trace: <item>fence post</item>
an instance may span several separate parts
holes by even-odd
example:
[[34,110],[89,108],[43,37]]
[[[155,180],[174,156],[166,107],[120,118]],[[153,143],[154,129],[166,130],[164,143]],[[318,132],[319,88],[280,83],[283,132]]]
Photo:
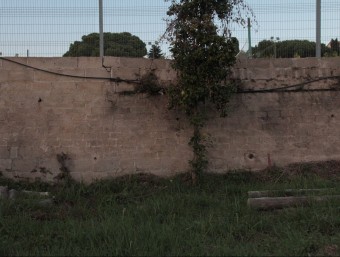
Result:
[[248,56],[251,60],[252,57],[252,49],[251,34],[251,21],[249,17],[248,19],[248,44],[249,42]]
[[321,0],[316,0],[316,56],[317,58],[321,58]]
[[100,47],[99,45],[100,51],[100,57],[103,58],[104,56],[104,43],[103,26],[103,0],[99,0],[99,23],[100,39]]

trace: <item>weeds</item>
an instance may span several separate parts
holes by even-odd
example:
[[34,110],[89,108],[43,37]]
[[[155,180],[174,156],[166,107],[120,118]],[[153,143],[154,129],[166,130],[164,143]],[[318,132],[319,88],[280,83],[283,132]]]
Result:
[[[289,188],[309,188],[324,187],[337,188],[337,181],[316,175],[310,176],[305,173],[297,173],[293,176],[291,171],[277,168],[266,175],[250,173],[231,172],[225,175],[211,175],[203,174],[204,178],[200,184],[193,186],[187,181],[187,175],[182,175],[169,179],[161,179],[153,176],[143,175],[128,176],[109,181],[100,181],[88,186],[73,182],[67,186],[58,184],[51,186],[42,184],[39,190],[48,191],[55,196],[56,204],[50,207],[39,206],[29,199],[19,199],[15,202],[6,201],[0,202],[0,255],[21,256],[53,256],[57,255],[88,256],[116,255],[123,256],[141,256],[150,255],[161,256],[186,255],[190,256],[245,255],[262,256],[266,255],[285,256],[290,255],[339,255],[340,229],[340,216],[339,201],[335,201],[293,209],[287,209],[270,212],[257,212],[246,207],[247,192],[253,190],[267,190]],[[38,189],[38,185],[11,182],[10,188],[27,189]],[[0,185],[8,185],[8,181],[0,177]]]

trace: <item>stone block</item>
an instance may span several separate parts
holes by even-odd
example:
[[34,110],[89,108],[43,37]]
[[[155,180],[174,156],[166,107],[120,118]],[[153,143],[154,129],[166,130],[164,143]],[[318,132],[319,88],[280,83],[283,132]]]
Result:
[[263,69],[262,67],[260,68],[252,68],[247,70],[247,78],[251,80],[267,80],[268,78],[272,78],[272,70],[270,69]]
[[274,68],[279,69],[283,69],[292,68],[294,63],[294,59],[286,58],[279,58],[275,59],[271,59],[272,64]]
[[[110,79],[110,69],[109,71],[104,68],[85,68],[85,75],[87,78],[91,77],[96,78],[103,78],[103,81],[105,81],[105,79]],[[91,80],[91,79],[87,79],[87,80]]]
[[155,72],[156,75],[159,80],[164,81],[174,81],[176,79],[177,75],[175,71],[171,69],[157,69]]
[[126,69],[131,69],[129,68],[136,69],[140,69],[146,67],[151,67],[152,63],[152,61],[151,59],[141,58],[130,58],[126,57],[124,58],[120,58],[120,67]]
[[140,78],[141,73],[141,69],[139,68],[124,67],[120,67],[111,71],[111,77],[123,80],[139,80]]
[[29,57],[31,58],[27,58],[27,64],[33,67],[46,70],[63,69],[67,68],[68,69],[76,69],[78,66],[78,58],[74,57],[62,57],[64,58],[56,57],[44,57],[46,58],[39,57],[37,58],[33,57]]
[[32,70],[26,69],[28,70],[12,70],[8,71],[7,80],[7,82],[11,82],[20,81],[30,82],[34,80],[34,73]]
[[319,66],[320,68],[329,69],[340,69],[340,57],[334,57],[330,58],[322,58],[319,62]]
[[[70,82],[84,82],[85,80],[85,71],[86,70],[74,68],[76,69],[65,69],[59,68],[61,69],[50,69],[52,70],[49,70],[58,74],[52,74],[40,71],[34,71],[34,81],[39,82],[53,82],[57,81]],[[77,77],[72,77],[72,76],[76,76]]]
[[5,59],[9,59],[19,63],[19,64],[4,60],[2,62],[2,69],[5,70],[22,70],[27,68],[25,67],[20,65],[20,63],[23,64],[27,65],[27,58],[19,57],[10,57]]
[[10,152],[8,148],[9,147],[4,146],[0,146],[0,159],[9,159],[10,157]]
[[3,82],[8,82],[9,76],[9,71],[1,69],[0,70],[0,83]]
[[233,66],[237,69],[241,69],[248,68],[248,63],[249,59],[247,58],[245,59],[237,59],[235,65]]
[[242,62],[246,62],[246,66],[241,66],[243,65],[239,66],[242,67],[250,69],[255,68],[268,69],[272,68],[273,63],[273,59],[263,58],[257,58],[255,59],[247,59],[244,61]]
[[[121,66],[121,59],[124,57],[104,57],[104,61],[103,63],[105,67],[109,67],[113,69],[118,68]],[[86,67],[89,67],[87,64]]]
[[[78,57],[77,60],[77,67],[81,69],[88,69],[86,68],[93,69],[101,69],[102,67],[102,58],[98,57]],[[108,57],[105,57],[104,60],[105,62],[105,59]],[[108,65],[103,64],[106,66]]]
[[152,63],[151,68],[152,69],[172,69],[172,62],[171,60],[163,59],[155,59],[150,63]]
[[12,160],[10,159],[0,159],[0,171],[2,171],[2,172],[7,170],[11,170],[12,168]]
[[12,169],[13,171],[22,173],[26,172],[30,172],[37,169],[38,164],[38,160],[33,158],[31,158],[28,156],[29,159],[18,159],[12,160]]
[[11,147],[10,150],[10,159],[17,159],[18,157],[18,149],[20,148],[16,147]]
[[302,68],[313,68],[319,67],[320,63],[319,59],[317,58],[295,58],[297,59],[292,59],[293,61],[293,67]]

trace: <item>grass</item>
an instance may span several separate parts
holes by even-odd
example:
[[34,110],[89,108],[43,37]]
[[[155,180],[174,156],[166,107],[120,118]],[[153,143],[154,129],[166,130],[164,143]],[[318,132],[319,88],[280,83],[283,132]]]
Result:
[[37,205],[37,199],[22,197],[15,201],[0,201],[0,256],[102,256],[106,255],[135,256],[223,256],[230,255],[277,256],[340,255],[340,201],[315,204],[304,207],[262,212],[249,209],[246,204],[248,190],[276,190],[296,188],[333,188],[340,194],[339,182],[340,176],[335,172],[331,173],[326,170],[328,163],[317,167],[318,172],[313,172],[316,166],[300,165],[294,168],[290,167],[283,169],[275,168],[259,174],[243,172],[230,173],[226,175],[205,175],[200,184],[193,187],[186,179],[186,175],[181,175],[171,179],[162,179],[145,175],[130,176],[108,181],[100,181],[91,185],[73,184],[54,186],[35,184],[17,183],[0,178],[0,185],[7,185],[11,188],[50,191],[55,197],[56,204],[50,207]]

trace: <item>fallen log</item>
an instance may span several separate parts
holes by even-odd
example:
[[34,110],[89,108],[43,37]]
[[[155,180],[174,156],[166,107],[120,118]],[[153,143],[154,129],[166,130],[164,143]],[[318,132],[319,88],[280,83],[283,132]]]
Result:
[[327,189],[295,189],[277,190],[257,191],[249,191],[248,193],[248,197],[251,198],[271,197],[280,195],[281,196],[295,196],[309,194],[313,193],[317,193],[328,192],[334,190],[334,188],[331,188]]
[[250,208],[253,208],[259,210],[266,210],[279,209],[291,207],[295,207],[300,206],[307,205],[313,202],[324,202],[329,200],[338,199],[340,200],[340,195],[327,195],[323,196],[311,196],[289,197],[271,197],[253,198],[249,198],[247,203]]

